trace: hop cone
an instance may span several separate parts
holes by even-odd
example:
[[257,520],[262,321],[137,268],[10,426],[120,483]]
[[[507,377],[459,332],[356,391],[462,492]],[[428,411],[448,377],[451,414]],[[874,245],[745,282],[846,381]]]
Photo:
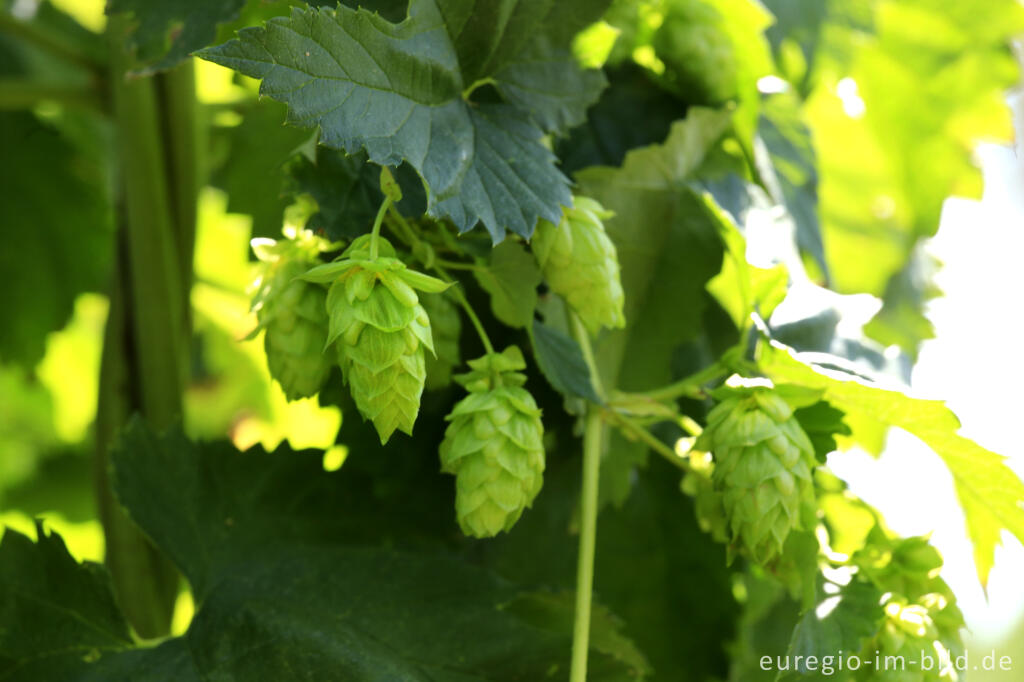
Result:
[[665,78],[691,102],[710,104],[720,104],[736,96],[737,58],[724,21],[718,11],[699,0],[687,0],[673,4],[651,42],[658,55],[669,68]]
[[[935,616],[950,606],[945,597],[938,594],[927,594],[913,602],[902,595],[892,594],[885,605],[885,619],[879,632],[867,646],[862,658],[866,660],[874,660],[877,655],[878,667],[864,666],[861,679],[873,682],[938,682],[942,680],[957,680],[957,673],[943,665],[959,652],[959,635],[954,635],[952,644],[957,647],[957,651],[952,651],[943,643],[946,639],[935,621]],[[924,658],[929,656],[933,665],[928,669],[921,665]]]
[[815,462],[812,444],[792,414],[792,410],[784,400],[767,387],[748,387],[735,390],[710,412],[707,427],[695,445],[696,450],[713,452],[715,462],[712,478],[715,488],[721,493],[734,545],[743,546],[755,561],[766,564],[779,555],[791,530],[803,528],[802,507],[815,501],[811,475]]
[[430,318],[435,355],[426,355],[426,390],[435,390],[448,386],[451,382],[453,368],[461,363],[461,357],[459,344],[461,333],[461,320],[458,310],[448,297],[439,294],[420,296],[420,302]]
[[430,320],[415,291],[439,292],[448,287],[444,282],[408,269],[395,255],[393,247],[381,237],[378,257],[370,260],[368,236],[355,240],[339,261],[321,266],[307,273],[306,278],[312,281],[331,283],[326,300],[329,322],[328,345],[337,341],[337,356],[357,408],[364,418],[372,421],[383,444],[387,442],[396,429],[411,434],[418,411],[426,375],[424,349],[434,352]]
[[459,402],[447,418],[450,422],[440,449],[442,472],[456,474],[456,512],[458,521],[464,533],[476,537],[490,537],[511,528],[541,490],[545,463],[541,413],[531,395],[523,387],[525,376],[515,371],[526,368],[520,349],[512,345],[501,354],[493,353],[468,363],[473,371],[455,378],[470,394]]
[[623,311],[624,298],[615,246],[607,235],[602,220],[613,215],[594,200],[584,197],[574,197],[575,208],[565,210],[561,222],[557,226],[545,220],[539,222],[531,243],[532,249],[551,289],[565,298],[576,311],[587,328],[594,333],[604,326],[612,328],[625,326]]
[[318,255],[326,246],[326,242],[307,231],[286,231],[286,238],[278,241],[267,239],[253,239],[252,246],[262,265],[262,272],[252,306],[257,316],[258,326],[251,336],[261,330],[265,332],[264,341],[269,370],[273,378],[278,381],[289,400],[312,396],[320,390],[330,370],[332,359],[322,351],[327,337],[326,292],[322,286],[298,279],[317,262]]

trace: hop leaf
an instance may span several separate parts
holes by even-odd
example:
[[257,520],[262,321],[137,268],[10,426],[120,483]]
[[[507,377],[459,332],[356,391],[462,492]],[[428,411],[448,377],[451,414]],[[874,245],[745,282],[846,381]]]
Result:
[[419,300],[416,290],[436,293],[444,290],[449,285],[439,280],[408,269],[385,239],[379,238],[378,258],[370,260],[369,235],[359,238],[344,252],[342,260],[315,268],[305,275],[306,280],[331,283],[326,300],[329,323],[326,345],[337,342],[337,357],[357,407],[364,418],[372,421],[383,444],[387,442],[396,429],[411,435],[418,412],[426,376],[424,348],[434,352],[430,319]]
[[575,207],[564,211],[562,219],[557,226],[545,220],[539,222],[532,241],[532,248],[545,278],[552,290],[564,297],[575,310],[591,333],[597,332],[601,326],[612,328],[625,326],[623,311],[624,299],[616,248],[606,233],[602,220],[613,216],[594,200],[584,197],[574,197]]
[[447,418],[450,422],[440,449],[442,471],[456,475],[456,515],[463,532],[474,537],[491,537],[510,529],[532,503],[542,486],[545,461],[541,412],[530,394],[523,387],[525,376],[516,371],[526,368],[520,349],[512,345],[501,354],[493,353],[467,363],[474,370],[455,379],[469,391],[469,395],[459,402]]
[[695,449],[713,453],[715,461],[712,479],[715,489],[721,494],[734,546],[741,546],[756,561],[767,565],[780,554],[786,539],[792,530],[805,528],[802,514],[814,504],[812,471],[816,463],[811,443],[800,427],[787,403],[770,388],[759,386],[736,388],[710,412],[706,428],[695,445]]
[[309,232],[290,230],[284,240],[252,239],[252,248],[263,265],[252,307],[257,316],[258,326],[252,335],[263,329],[268,366],[272,377],[278,381],[288,400],[310,397],[319,391],[330,370],[333,359],[323,352],[327,336],[326,293],[323,287],[299,278],[317,262],[319,253],[327,248],[327,242]]
[[431,325],[435,354],[426,356],[426,390],[435,390],[448,386],[451,382],[453,368],[461,363],[460,345],[461,321],[458,310],[448,297],[441,295],[425,295],[420,298],[420,303],[427,312]]

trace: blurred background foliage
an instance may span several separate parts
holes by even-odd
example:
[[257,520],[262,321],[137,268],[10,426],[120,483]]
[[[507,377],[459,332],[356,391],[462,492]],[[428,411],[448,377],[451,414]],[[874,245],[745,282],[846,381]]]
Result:
[[[941,0],[640,0],[616,0],[603,21],[579,35],[574,49],[583,62],[605,66],[609,84],[586,124],[552,143],[567,173],[597,164],[618,166],[631,149],[664,141],[672,124],[692,108],[735,100],[730,142],[706,166],[734,170],[749,160],[748,179],[788,210],[787,225],[800,249],[789,274],[838,294],[817,298],[820,308],[793,317],[816,320],[790,330],[786,342],[805,350],[851,350],[837,321],[857,307],[868,336],[855,351],[875,366],[905,375],[922,342],[934,334],[925,306],[938,292],[931,277],[940,265],[924,252],[923,241],[935,234],[946,197],[979,195],[980,177],[971,152],[982,141],[1007,142],[1014,134],[1004,95],[1020,78],[1006,41],[1024,30],[1024,10],[1018,1],[948,2]],[[30,533],[36,516],[60,533],[78,559],[102,560],[103,538],[93,503],[91,458],[102,335],[108,306],[114,206],[110,205],[112,131],[90,97],[91,69],[52,56],[0,32],[0,80],[29,75],[62,95],[25,111],[10,105],[19,94],[0,87],[0,271],[4,273],[5,326],[0,331],[0,523]],[[311,132],[282,126],[283,106],[256,98],[256,82],[206,62],[198,62],[197,90],[209,131],[207,181],[200,197],[192,304],[195,332],[190,350],[192,371],[185,398],[184,432],[210,440],[227,435],[239,447],[326,448],[328,468],[339,466],[346,451],[333,447],[343,422],[339,407],[313,399],[289,403],[267,374],[262,342],[238,343],[256,324],[248,309],[253,270],[248,243],[252,236],[277,236],[283,223],[318,212],[320,221],[343,233],[332,217],[366,204],[356,171],[339,208],[318,195],[301,170],[318,158]],[[672,570],[701,571],[685,556],[642,556],[648,544],[671,544],[694,528],[655,527],[650,538],[631,535],[631,520],[656,514],[678,490],[646,472],[620,520],[609,523],[598,590],[613,605],[636,586],[616,583],[616,559],[622,554],[639,555],[657,578],[643,603],[651,620],[647,653],[654,659],[671,658],[673,643],[656,634],[668,606],[654,603],[673,592]],[[0,3],[6,12],[31,5],[40,24],[56,26],[88,55],[102,53],[103,0]],[[550,494],[522,521],[523,529],[478,551],[500,572],[542,571],[523,562],[523,538],[545,537],[535,524],[571,521],[570,496]],[[717,27],[704,47],[710,54],[729,45],[732,55],[712,83],[685,69],[691,54],[677,54],[663,37],[674,13]],[[219,24],[218,40],[228,39],[235,28],[286,12],[293,3],[249,0],[237,21]],[[572,489],[573,468],[555,460],[547,487]],[[556,533],[549,534],[555,572],[572,564]],[[186,595],[175,627],[183,630],[191,606]],[[59,191],[65,200],[50,203],[36,190]],[[725,207],[729,187],[709,187]],[[548,514],[544,505],[566,505]]]

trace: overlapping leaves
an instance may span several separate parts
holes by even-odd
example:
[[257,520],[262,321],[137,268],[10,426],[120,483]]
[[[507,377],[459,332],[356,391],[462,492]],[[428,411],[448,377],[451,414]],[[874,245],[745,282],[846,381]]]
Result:
[[[508,229],[528,237],[540,216],[557,223],[561,205],[569,204],[568,182],[555,166],[555,158],[540,142],[544,132],[560,132],[583,120],[586,107],[595,101],[605,81],[599,74],[581,72],[565,48],[572,29],[599,15],[605,3],[576,1],[555,4],[533,0],[498,4],[459,0],[411,0],[406,20],[396,24],[363,9],[294,9],[288,17],[274,17],[263,26],[244,29],[235,41],[202,51],[199,56],[263,80],[261,93],[289,104],[289,121],[295,125],[319,128],[321,144],[351,153],[365,150],[373,163],[396,166],[405,161],[415,168],[429,188],[427,212],[435,218],[450,218],[463,232],[482,222],[497,242]],[[479,85],[492,84],[506,101],[471,100]],[[577,84],[566,90],[564,82]]]

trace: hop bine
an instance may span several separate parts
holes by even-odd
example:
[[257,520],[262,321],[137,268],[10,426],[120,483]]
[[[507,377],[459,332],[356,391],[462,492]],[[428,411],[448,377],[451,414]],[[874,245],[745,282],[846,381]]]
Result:
[[259,325],[248,337],[253,338],[262,329],[269,371],[271,375],[281,386],[288,400],[310,397],[320,391],[334,360],[323,352],[328,330],[325,307],[326,291],[322,286],[298,279],[318,262],[319,253],[327,248],[327,242],[310,232],[286,228],[284,240],[252,239],[252,248],[263,266],[252,305]]
[[730,389],[726,397],[710,412],[707,426],[695,444],[695,450],[713,453],[715,462],[712,480],[724,506],[733,547],[740,546],[757,562],[767,565],[780,554],[791,530],[805,529],[804,517],[814,506],[812,471],[816,464],[812,444],[794,417],[788,404],[769,387],[754,386]]
[[364,418],[373,422],[382,443],[386,443],[396,429],[411,435],[418,412],[426,376],[424,349],[434,352],[430,319],[419,301],[417,291],[439,293],[448,287],[448,283],[409,269],[397,256],[391,244],[379,236],[378,258],[370,259],[370,234],[356,239],[342,255],[342,259],[313,269],[304,276],[308,281],[331,284],[326,299],[329,327],[326,344],[336,343],[337,357],[357,408]]
[[577,313],[589,331],[594,334],[603,326],[611,328],[623,327],[625,323],[623,312],[624,298],[616,249],[606,232],[602,220],[613,216],[594,200],[584,197],[574,197],[575,207],[564,211],[562,220],[557,226],[545,220],[540,220],[531,242],[531,246],[545,279],[553,291],[564,297]]
[[523,388],[525,376],[517,371],[526,367],[519,347],[511,346],[501,353],[492,353],[468,363],[473,371],[454,377],[470,394],[459,402],[447,418],[450,422],[440,449],[442,471],[456,475],[456,515],[463,532],[474,537],[490,537],[511,529],[526,508],[530,506],[542,487],[545,460],[541,414],[532,396]]

